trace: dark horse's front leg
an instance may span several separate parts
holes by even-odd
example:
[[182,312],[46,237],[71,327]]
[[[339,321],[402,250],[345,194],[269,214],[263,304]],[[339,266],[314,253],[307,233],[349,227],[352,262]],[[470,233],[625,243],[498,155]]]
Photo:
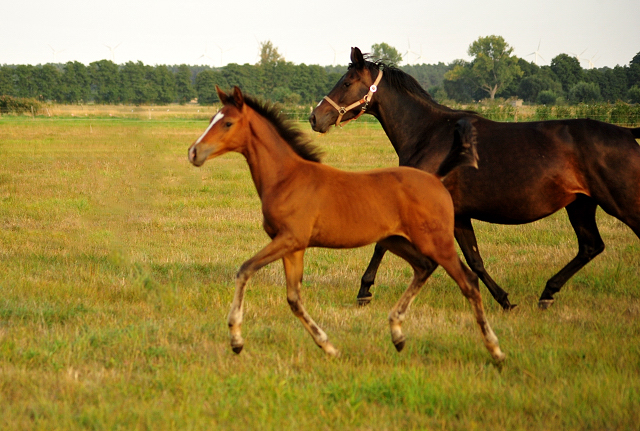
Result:
[[357,297],[358,305],[367,305],[371,300],[373,296],[369,288],[374,284],[378,268],[387,250],[379,244],[375,245],[374,253],[366,270],[361,279],[361,285]]
[[468,264],[472,270],[482,281],[487,287],[494,299],[502,306],[504,310],[509,310],[517,306],[511,303],[508,299],[508,293],[503,290],[491,277],[487,272],[479,252],[477,241],[470,219],[464,219],[456,218],[456,221],[454,233],[455,237]]

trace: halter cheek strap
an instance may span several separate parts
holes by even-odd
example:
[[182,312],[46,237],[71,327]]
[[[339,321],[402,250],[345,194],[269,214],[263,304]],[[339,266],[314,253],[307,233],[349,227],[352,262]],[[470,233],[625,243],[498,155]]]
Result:
[[374,93],[377,91],[379,82],[380,82],[383,74],[382,70],[380,70],[373,84],[370,86],[369,91],[363,98],[346,107],[341,107],[332,100],[327,96],[324,97],[324,101],[325,100],[338,111],[339,114],[336,121],[335,126],[341,126],[341,121],[343,116],[349,111],[359,106],[364,104],[361,110],[353,119],[347,120],[344,124],[357,119],[367,110],[368,104],[371,100]]

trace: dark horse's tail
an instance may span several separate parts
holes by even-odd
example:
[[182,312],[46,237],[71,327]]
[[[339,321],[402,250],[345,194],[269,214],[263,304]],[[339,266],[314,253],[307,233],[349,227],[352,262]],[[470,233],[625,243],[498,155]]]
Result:
[[453,143],[449,152],[437,170],[436,176],[442,178],[449,174],[452,170],[460,166],[470,166],[478,168],[477,141],[477,132],[470,119],[466,118],[462,118],[457,122],[455,126]]
[[640,139],[640,127],[636,128],[634,128],[630,129],[635,139]]

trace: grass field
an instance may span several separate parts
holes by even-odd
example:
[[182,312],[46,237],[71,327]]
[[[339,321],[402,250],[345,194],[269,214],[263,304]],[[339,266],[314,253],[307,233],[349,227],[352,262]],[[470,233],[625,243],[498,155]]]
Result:
[[[276,262],[257,273],[248,289],[243,330],[245,350],[237,356],[229,348],[226,318],[232,295],[234,274],[240,264],[268,242],[261,228],[260,204],[243,157],[229,154],[196,169],[187,162],[187,148],[205,129],[207,120],[66,120],[51,118],[1,117],[0,126],[0,430],[210,430],[214,429],[309,430],[390,430],[441,429],[466,430],[639,429],[640,406],[640,242],[625,225],[599,211],[598,220],[607,249],[564,286],[552,308],[542,313],[536,303],[547,279],[573,257],[578,247],[564,211],[531,225],[511,227],[476,223],[479,243],[489,271],[519,307],[505,314],[482,286],[487,315],[507,356],[504,366],[496,368],[482,343],[469,306],[452,281],[438,268],[410,310],[403,328],[408,339],[404,351],[397,353],[390,340],[386,314],[410,281],[411,271],[404,262],[389,255],[382,264],[371,306],[358,308],[355,299],[359,281],[373,247],[344,251],[313,249],[307,251],[303,292],[304,304],[342,354],[331,361],[316,346],[287,306],[282,267]],[[355,123],[314,139],[327,153],[324,162],[350,171],[397,164],[397,158],[379,125]]]

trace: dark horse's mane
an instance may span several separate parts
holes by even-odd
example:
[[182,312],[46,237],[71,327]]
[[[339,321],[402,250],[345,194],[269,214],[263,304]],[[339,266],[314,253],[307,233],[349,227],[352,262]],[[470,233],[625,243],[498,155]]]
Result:
[[310,143],[309,137],[296,126],[294,122],[281,112],[280,105],[266,101],[261,101],[255,98],[245,95],[244,102],[251,108],[268,121],[275,127],[279,134],[296,153],[301,157],[306,160],[314,162],[321,162],[322,151],[317,147]]
[[[382,70],[386,81],[394,90],[402,91],[423,101],[427,104],[437,109],[452,112],[463,112],[477,114],[473,111],[458,111],[436,102],[430,94],[421,86],[417,80],[407,73],[403,71],[394,65],[385,62],[381,60],[372,60],[371,56],[367,54],[365,57],[365,66],[369,71],[374,70]],[[350,69],[356,66],[352,63],[347,67]]]

